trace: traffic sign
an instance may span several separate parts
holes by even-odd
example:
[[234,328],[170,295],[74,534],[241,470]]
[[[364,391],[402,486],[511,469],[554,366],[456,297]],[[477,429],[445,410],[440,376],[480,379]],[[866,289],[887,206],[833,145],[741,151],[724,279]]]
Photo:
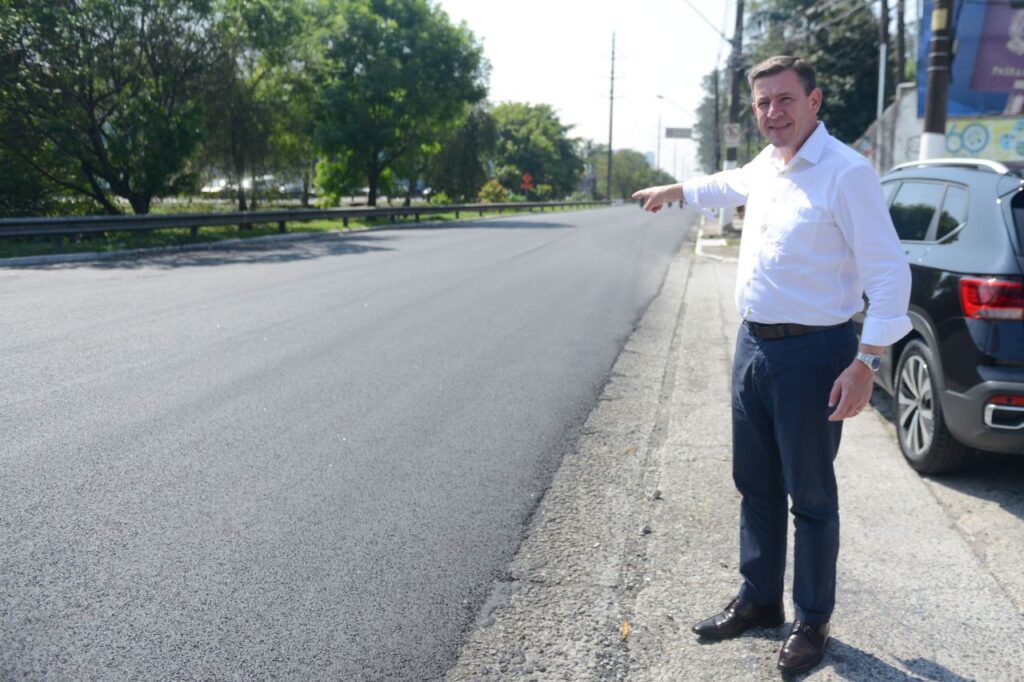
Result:
[[732,147],[739,147],[741,136],[741,125],[738,123],[726,123],[724,127],[724,132],[725,144],[727,148]]
[[665,128],[665,138],[672,138],[691,139],[692,128]]

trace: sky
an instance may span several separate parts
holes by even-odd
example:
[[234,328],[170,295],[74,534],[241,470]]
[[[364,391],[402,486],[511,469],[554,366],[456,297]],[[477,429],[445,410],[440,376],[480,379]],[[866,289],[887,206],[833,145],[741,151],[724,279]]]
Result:
[[[691,127],[695,121],[694,111],[702,99],[701,79],[712,71],[718,58],[725,64],[730,49],[716,30],[701,18],[701,14],[728,37],[733,32],[735,2],[725,0],[689,0],[700,14],[683,0],[435,0],[455,23],[464,22],[479,40],[491,65],[490,102],[513,101],[553,105],[563,124],[575,126],[569,134],[606,144],[608,140],[612,34],[615,33],[615,91],[612,148],[658,153],[659,116],[662,127]],[[693,174],[695,165],[695,142],[662,139],[660,145],[660,167],[681,180]]]

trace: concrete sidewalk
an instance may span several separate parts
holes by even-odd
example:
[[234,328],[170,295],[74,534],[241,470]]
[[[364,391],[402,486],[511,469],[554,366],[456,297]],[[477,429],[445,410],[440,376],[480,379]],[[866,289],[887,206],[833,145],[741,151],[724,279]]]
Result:
[[[686,253],[675,260],[660,292],[625,348],[576,448],[567,455],[537,512],[507,576],[496,585],[448,678],[452,680],[499,679],[574,680],[754,680],[778,678],[776,656],[789,627],[753,631],[735,640],[705,644],[692,635],[689,626],[723,607],[737,589],[738,497],[731,480],[728,381],[734,338],[739,321],[732,304],[735,263]],[[892,425],[870,408],[847,424],[838,460],[842,525],[837,604],[828,652],[823,663],[805,677],[817,680],[1024,680],[1024,620],[1019,609],[958,533],[923,480],[901,461]],[[787,591],[787,615],[793,614]]]

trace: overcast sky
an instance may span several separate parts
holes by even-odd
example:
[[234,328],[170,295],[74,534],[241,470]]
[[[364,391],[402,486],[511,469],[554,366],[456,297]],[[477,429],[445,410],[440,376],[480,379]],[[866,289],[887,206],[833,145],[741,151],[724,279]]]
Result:
[[[684,0],[439,0],[439,4],[455,23],[464,21],[482,44],[491,64],[490,95],[491,102],[515,101],[552,104],[563,123],[575,125],[573,136],[607,143],[609,119],[609,85],[612,33],[616,33],[615,91],[613,147],[656,153],[659,114],[663,127],[691,127],[695,120],[694,112],[702,96],[700,85],[703,76],[712,71],[719,56],[724,64],[728,58],[729,46]],[[661,167],[676,176],[692,174],[694,143],[662,139],[660,153]],[[710,22],[732,37],[734,3],[726,0],[690,0]]]

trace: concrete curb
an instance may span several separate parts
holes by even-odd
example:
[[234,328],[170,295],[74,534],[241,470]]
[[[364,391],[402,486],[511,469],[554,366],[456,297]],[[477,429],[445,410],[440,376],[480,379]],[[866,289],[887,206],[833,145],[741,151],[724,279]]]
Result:
[[727,256],[705,252],[705,248],[725,248],[730,251],[735,249],[727,249],[727,240],[719,237],[709,238],[705,237],[702,228],[698,233],[695,248],[696,255],[723,263],[732,263],[738,260],[735,256]]

